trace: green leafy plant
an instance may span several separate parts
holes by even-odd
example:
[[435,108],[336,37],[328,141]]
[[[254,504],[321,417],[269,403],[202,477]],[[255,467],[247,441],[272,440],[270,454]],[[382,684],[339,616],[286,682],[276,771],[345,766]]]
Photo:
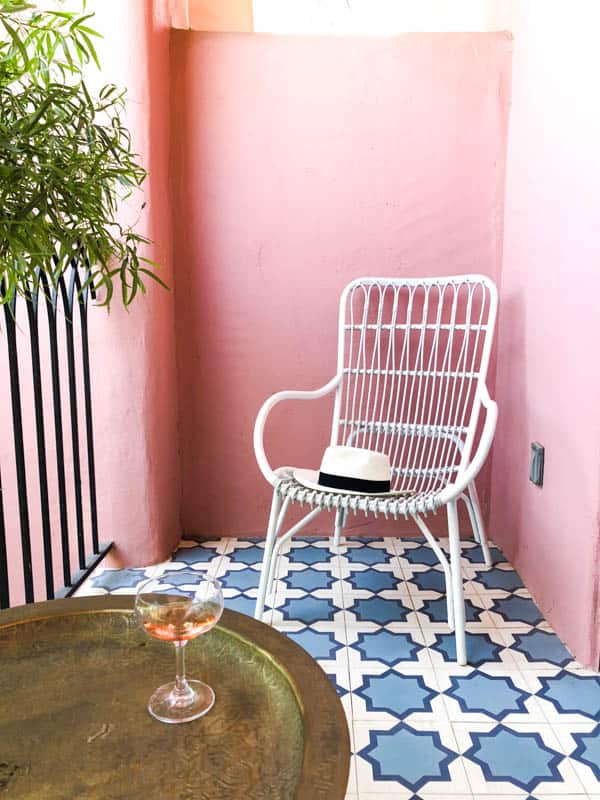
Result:
[[94,41],[99,35],[88,23],[93,14],[39,10],[22,0],[0,0],[0,302],[10,302],[16,293],[30,293],[43,271],[53,285],[75,257],[89,266],[91,282],[105,304],[109,306],[117,287],[124,305],[129,305],[139,291],[145,292],[145,277],[161,282],[155,273],[156,264],[141,255],[140,246],[150,242],[131,227],[123,226],[118,219],[118,203],[142,184],[147,175],[132,147],[130,133],[122,121],[125,92],[107,84],[94,96],[87,88],[83,72],[89,62],[99,66]]

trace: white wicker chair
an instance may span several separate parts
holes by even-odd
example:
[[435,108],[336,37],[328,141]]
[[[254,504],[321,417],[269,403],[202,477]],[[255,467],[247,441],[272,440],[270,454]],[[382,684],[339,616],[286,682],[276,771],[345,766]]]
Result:
[[[467,664],[463,586],[461,573],[457,502],[461,499],[466,503],[474,535],[481,546],[486,564],[491,563],[474,480],[486,459],[496,427],[497,407],[487,391],[486,380],[497,309],[497,289],[491,280],[478,274],[425,279],[360,278],[348,284],[340,301],[337,374],[323,387],[313,391],[284,391],[271,396],[263,405],[255,422],[254,439],[256,458],[267,481],[274,487],[255,616],[261,619],[267,592],[272,586],[274,567],[281,546],[324,510],[336,510],[334,540],[337,545],[349,511],[388,517],[411,517],[434,550],[445,572],[449,626],[455,629],[457,662]],[[349,444],[388,453],[392,467],[392,488],[411,493],[401,498],[374,498],[308,489],[294,480],[289,468],[272,469],[264,453],[263,434],[268,413],[279,401],[316,399],[335,392],[331,444]],[[447,508],[450,562],[425,523],[425,517],[443,506]],[[279,536],[289,504],[299,502],[313,509],[284,535]],[[487,414],[472,457],[482,404]]]

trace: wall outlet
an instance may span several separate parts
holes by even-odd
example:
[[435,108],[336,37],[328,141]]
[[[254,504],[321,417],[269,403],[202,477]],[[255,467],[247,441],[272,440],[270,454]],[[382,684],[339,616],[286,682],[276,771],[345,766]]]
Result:
[[544,457],[545,453],[544,448],[539,442],[532,442],[531,445],[530,473],[529,477],[531,482],[540,487],[543,487],[544,463]]

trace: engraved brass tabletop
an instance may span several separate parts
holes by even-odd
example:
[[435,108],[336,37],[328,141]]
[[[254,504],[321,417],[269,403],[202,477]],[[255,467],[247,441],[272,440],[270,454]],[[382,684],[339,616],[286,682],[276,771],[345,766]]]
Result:
[[132,596],[105,596],[44,602],[0,612],[0,795],[20,800],[289,800],[343,800],[349,768],[349,738],[344,711],[332,685],[317,663],[294,642],[269,627],[246,616],[226,610],[217,628],[187,646],[187,675],[205,680],[216,690],[216,706],[204,717],[183,725],[164,725],[150,717],[146,709],[148,698],[158,685],[173,678],[173,647],[145,636],[135,620]]

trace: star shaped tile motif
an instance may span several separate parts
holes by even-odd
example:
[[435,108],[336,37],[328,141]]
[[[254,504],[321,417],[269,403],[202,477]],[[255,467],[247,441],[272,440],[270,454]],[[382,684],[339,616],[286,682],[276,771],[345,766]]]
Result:
[[[448,617],[446,598],[441,598],[432,600],[428,599],[424,600],[422,607],[417,610],[424,614],[431,622],[446,622]],[[468,597],[465,601],[465,616],[466,622],[477,622],[484,609],[476,607]]]
[[539,679],[543,687],[538,694],[552,702],[559,712],[567,714],[580,714],[600,721],[600,676],[579,675],[563,670],[553,677],[543,677]]
[[554,633],[549,632],[538,629],[534,629],[526,633],[514,635],[515,643],[513,647],[514,650],[524,655],[527,661],[532,662],[547,662],[560,666],[564,666],[572,660],[572,656]]
[[357,564],[371,565],[380,564],[389,564],[394,556],[382,549],[365,546],[360,547],[347,547],[343,555],[352,565]]
[[[482,568],[487,570],[484,561],[483,553],[481,547],[478,545],[474,547],[463,547],[461,555],[475,566],[481,566]],[[496,564],[504,561],[504,558],[500,550],[494,547],[489,547],[492,564]]]
[[167,571],[164,576],[163,582],[175,586],[185,586],[189,587],[193,586],[202,579],[202,572],[185,569],[180,571],[170,570]]
[[211,547],[198,545],[190,547],[180,547],[174,555],[173,560],[176,563],[182,563],[188,565],[206,562],[220,556],[215,547]]
[[258,588],[260,577],[260,571],[245,568],[240,570],[230,570],[220,577],[219,580],[226,589],[237,589],[241,591],[245,591],[249,589]]
[[573,738],[577,745],[576,749],[571,753],[571,758],[576,759],[580,761],[591,769],[597,781],[600,781],[600,726],[597,726],[591,733],[577,733],[573,734]]
[[357,620],[364,621],[373,621],[378,623],[384,625],[394,622],[405,621],[412,609],[404,605],[400,600],[383,598],[378,596],[369,598],[356,600],[348,610],[354,614]]
[[526,711],[525,701],[530,695],[526,692],[518,689],[510,678],[499,676],[491,676],[475,670],[468,676],[451,677],[452,688],[444,692],[457,700],[463,712],[480,712],[499,720],[504,718],[507,714]]
[[463,755],[480,766],[487,780],[491,782],[510,782],[527,791],[533,791],[540,782],[559,782],[563,780],[557,765],[565,758],[562,754],[547,747],[539,734],[518,732],[499,726],[489,733],[470,733],[474,744]]
[[330,589],[335,579],[331,574],[325,571],[309,568],[304,570],[300,570],[290,571],[283,581],[289,589],[301,589],[309,593],[319,589]]
[[362,687],[354,691],[366,701],[367,711],[385,711],[402,718],[415,711],[431,711],[431,700],[437,695],[436,691],[428,687],[421,676],[407,675],[402,675],[390,669],[389,671],[381,675],[365,677]]
[[332,561],[333,554],[326,548],[310,544],[305,547],[295,547],[291,549],[287,555],[290,562],[296,564],[302,564],[313,565],[317,563],[328,563]]
[[415,548],[406,548],[402,554],[402,557],[412,564],[422,564],[432,566],[439,564],[438,558],[430,547],[426,545],[421,545]]
[[432,569],[424,572],[415,572],[410,579],[410,582],[416,586],[420,591],[434,591],[440,593],[445,593],[446,589],[445,584],[445,576],[443,572],[436,569]]
[[278,609],[282,612],[284,620],[297,620],[308,625],[321,621],[327,621],[332,620],[334,615],[337,610],[332,601],[328,599],[319,598],[309,595],[302,598],[290,598]]
[[402,722],[388,731],[372,730],[370,737],[370,744],[360,751],[360,755],[372,764],[374,778],[385,781],[395,781],[413,791],[417,791],[426,784],[430,782],[448,781],[450,777],[448,767],[459,756],[442,744],[439,734],[435,731],[423,731],[414,729]]
[[105,589],[110,592],[120,589],[131,589],[133,593],[138,584],[147,577],[145,569],[107,569],[98,575],[91,578],[91,585],[95,588]]
[[478,577],[478,581],[484,589],[493,590],[501,590],[509,592],[514,592],[515,590],[523,588],[523,584],[517,573],[513,570],[507,570],[495,568],[488,571],[482,571]]
[[401,582],[401,578],[396,577],[392,572],[385,572],[373,569],[369,569],[362,571],[355,571],[347,579],[353,589],[360,590],[366,590],[377,593],[387,590],[395,590]]
[[297,632],[287,632],[288,637],[300,645],[316,659],[323,660],[331,660],[335,658],[335,653],[345,646],[336,640],[333,633],[323,632],[318,632],[308,628]]
[[511,622],[524,622],[530,625],[535,625],[543,621],[543,617],[533,600],[515,595],[506,598],[494,600],[493,604],[490,610],[494,611],[501,615],[504,620]]
[[[486,662],[494,662],[500,660],[499,655],[504,647],[493,642],[488,634],[477,634],[466,632],[466,639],[469,664],[472,666],[479,666]],[[456,658],[456,654],[455,639],[453,634],[436,634],[435,639],[435,644],[431,644],[431,649],[442,654],[444,661],[451,662],[455,662]]]
[[231,561],[235,563],[242,563],[248,565],[262,564],[264,554],[264,549],[256,545],[251,545],[253,546],[242,548],[237,548],[228,556]]
[[351,646],[359,652],[363,660],[375,660],[391,666],[401,661],[411,661],[416,660],[416,654],[422,649],[422,645],[416,643],[410,634],[400,633],[395,633],[385,630],[380,631],[359,633],[356,643]]

